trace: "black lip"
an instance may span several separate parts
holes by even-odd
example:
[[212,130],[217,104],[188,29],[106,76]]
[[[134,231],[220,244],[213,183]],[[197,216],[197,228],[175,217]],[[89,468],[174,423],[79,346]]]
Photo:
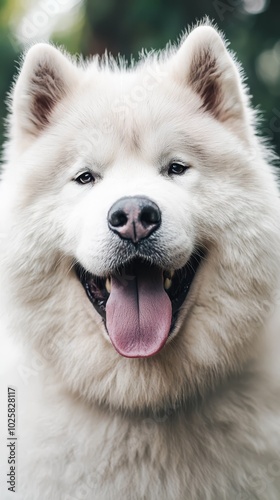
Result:
[[[166,291],[172,303],[172,320],[170,333],[174,330],[180,309],[186,299],[197,271],[203,258],[205,257],[204,253],[199,249],[192,254],[185,266],[180,269],[175,271],[172,280],[172,286]],[[109,297],[105,284],[107,277],[102,278],[94,275],[84,269],[80,264],[76,264],[75,268],[77,276],[85,290],[89,300],[103,319],[106,326],[106,304]],[[141,259],[142,263],[144,259],[137,258],[124,265],[114,270],[113,275],[118,275],[121,280],[126,278],[129,274],[133,273],[133,269]],[[168,272],[162,270],[163,278],[168,277]],[[147,266],[152,266],[147,261]]]

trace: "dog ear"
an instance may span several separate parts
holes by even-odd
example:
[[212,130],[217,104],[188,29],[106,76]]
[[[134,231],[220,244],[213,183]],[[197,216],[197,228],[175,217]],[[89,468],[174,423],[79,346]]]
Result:
[[71,91],[77,85],[78,77],[78,68],[64,55],[58,50],[52,46],[44,43],[40,43],[33,46],[27,53],[19,76],[14,89],[12,103],[12,110],[14,125],[18,132],[31,136],[36,137],[51,123],[53,113],[55,109]]
[[175,57],[175,71],[178,78],[192,89],[201,99],[201,107],[212,114],[219,121],[232,124],[237,122],[241,123],[245,119],[244,112],[247,97],[243,90],[240,76],[237,67],[229,53],[224,42],[216,30],[210,26],[199,26],[190,33],[180,47]]

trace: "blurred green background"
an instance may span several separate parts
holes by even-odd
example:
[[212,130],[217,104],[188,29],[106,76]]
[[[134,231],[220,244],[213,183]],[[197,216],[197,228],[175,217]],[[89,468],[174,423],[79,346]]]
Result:
[[253,95],[253,105],[264,112],[260,130],[261,134],[269,138],[280,155],[280,2],[276,0],[198,0],[194,2],[177,0],[18,0],[0,0],[0,62],[1,66],[0,81],[0,146],[3,142],[4,128],[3,124],[6,113],[5,99],[17,68],[21,52],[36,41],[51,40],[63,45],[72,53],[80,52],[85,56],[96,53],[103,53],[106,48],[114,55],[122,54],[129,58],[131,54],[136,58],[142,47],[159,49],[165,46],[169,40],[176,40],[185,28],[207,15],[212,18],[231,42],[231,48],[235,51],[245,70],[250,91]]

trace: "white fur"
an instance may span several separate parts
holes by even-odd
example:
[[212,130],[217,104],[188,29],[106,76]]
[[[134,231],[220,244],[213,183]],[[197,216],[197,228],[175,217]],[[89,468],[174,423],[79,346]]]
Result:
[[[129,70],[108,58],[100,65],[96,58],[85,66],[74,62],[53,47],[42,44],[29,49],[13,93],[6,158],[1,186],[1,317],[2,359],[1,399],[8,383],[18,387],[18,492],[12,497],[22,500],[112,499],[139,500],[164,500],[279,499],[280,454],[279,327],[280,212],[279,195],[268,152],[256,136],[252,112],[236,66],[218,33],[210,26],[198,26],[183,40],[179,49],[173,48],[157,56],[149,56]],[[72,268],[74,258],[95,275],[109,275],[119,248],[107,225],[107,213],[113,203],[121,197],[141,194],[152,198],[162,210],[162,225],[158,232],[158,260],[163,268],[180,269],[198,244],[207,250],[169,343],[154,357],[146,359],[123,359],[112,347],[100,318],[88,300]],[[192,166],[183,176],[169,178],[165,170],[172,159],[181,159]],[[95,185],[77,185],[72,178],[90,166],[97,178]],[[1,482],[1,500],[9,499],[6,483]],[[9,352],[19,353],[7,361],[7,342],[15,343]],[[5,447],[1,452],[1,465],[6,469]],[[213,62],[208,74],[207,62]]]

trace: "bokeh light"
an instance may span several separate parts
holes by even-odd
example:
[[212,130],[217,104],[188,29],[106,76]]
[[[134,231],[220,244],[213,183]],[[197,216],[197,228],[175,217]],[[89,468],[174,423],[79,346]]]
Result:
[[22,46],[29,45],[37,41],[49,40],[54,32],[60,32],[72,30],[73,25],[79,21],[79,16],[81,13],[81,6],[84,0],[48,0],[44,2],[36,0],[31,5],[27,5],[28,9],[24,12],[14,29],[15,37]]
[[280,86],[280,41],[278,41],[272,49],[263,51],[257,58],[256,63],[256,71],[260,79],[266,84],[270,86]]
[[266,10],[268,6],[268,0],[244,0],[244,8],[247,13],[252,14],[258,14]]

